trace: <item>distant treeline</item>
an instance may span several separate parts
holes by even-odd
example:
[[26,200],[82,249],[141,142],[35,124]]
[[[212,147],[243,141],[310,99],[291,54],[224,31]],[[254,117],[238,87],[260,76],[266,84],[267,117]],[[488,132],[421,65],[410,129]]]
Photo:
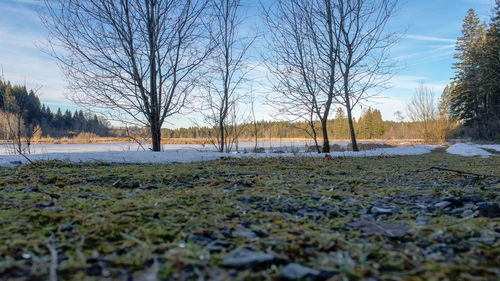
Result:
[[[366,108],[363,112],[359,119],[353,121],[356,130],[356,134],[362,139],[371,139],[384,138],[387,133],[390,137],[405,138],[400,132],[411,133],[410,129],[404,130],[404,128],[410,128],[413,124],[388,121],[383,121],[379,109]],[[241,125],[239,138],[252,139],[256,134],[258,138],[311,138],[307,131],[310,128],[306,122],[270,121],[260,121],[255,124],[251,123]],[[190,128],[168,129],[162,129],[162,138],[213,138],[216,130],[208,127],[188,127]],[[337,139],[349,139],[349,131],[347,118],[341,107],[336,112],[335,119],[329,120],[328,127],[328,133],[330,138]],[[318,137],[322,138],[320,127],[320,123],[316,121],[315,126],[317,129]],[[410,138],[416,138],[419,136],[415,135]]]
[[39,99],[33,90],[28,91],[25,86],[12,85],[8,82],[0,81],[0,139],[16,139],[18,134],[25,136],[35,133],[42,136],[61,137],[70,137],[83,132],[93,133],[99,136],[108,136],[109,132],[109,126],[108,122],[100,118],[96,114],[84,113],[81,109],[73,113],[67,110],[63,113],[59,107],[55,113],[47,106],[41,104]]

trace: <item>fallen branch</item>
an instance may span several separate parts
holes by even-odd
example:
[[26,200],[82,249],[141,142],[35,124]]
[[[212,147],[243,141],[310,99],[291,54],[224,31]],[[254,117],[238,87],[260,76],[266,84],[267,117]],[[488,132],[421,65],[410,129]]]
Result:
[[500,176],[492,175],[486,175],[468,172],[452,169],[437,167],[433,166],[425,170],[419,170],[419,172],[423,172],[433,170],[445,171],[449,172],[453,172],[461,175],[468,176],[473,176],[479,178],[500,178]]
[[54,233],[52,233],[48,244],[47,245],[48,250],[49,248],[51,261],[49,269],[49,280],[52,281],[57,281],[58,256],[57,250],[55,249],[54,242],[55,238]]
[[25,158],[30,164],[33,164],[33,161],[27,157],[24,153],[20,152],[18,153]]

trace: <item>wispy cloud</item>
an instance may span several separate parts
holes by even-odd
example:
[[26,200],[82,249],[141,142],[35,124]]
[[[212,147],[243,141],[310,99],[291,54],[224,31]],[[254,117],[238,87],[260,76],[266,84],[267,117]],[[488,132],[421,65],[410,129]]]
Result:
[[415,40],[424,41],[439,42],[443,42],[454,43],[457,41],[454,39],[443,38],[430,36],[418,35],[404,35],[404,38]]
[[438,92],[442,90],[446,85],[446,83],[438,83],[434,82],[429,84],[429,77],[422,76],[404,75],[396,75],[390,80],[390,85],[396,90],[412,90],[410,91],[405,91],[405,93],[412,92],[417,88],[420,83],[424,83],[433,90]]
[[8,0],[6,1],[10,2],[25,4],[38,4],[41,2],[38,0]]

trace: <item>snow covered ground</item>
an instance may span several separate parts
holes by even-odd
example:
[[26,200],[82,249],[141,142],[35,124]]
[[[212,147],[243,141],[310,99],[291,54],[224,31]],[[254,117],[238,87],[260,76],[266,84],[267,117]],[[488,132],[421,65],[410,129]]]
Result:
[[[71,162],[87,162],[98,161],[112,163],[159,163],[163,164],[175,162],[195,162],[213,160],[223,157],[234,157],[238,158],[251,157],[257,158],[266,157],[292,157],[296,156],[319,157],[324,157],[326,154],[310,153],[304,152],[305,143],[298,143],[295,147],[291,144],[281,144],[282,146],[277,146],[270,143],[266,153],[222,153],[214,152],[212,146],[192,145],[166,145],[163,152],[137,151],[138,147],[131,144],[103,144],[81,145],[51,145],[39,146],[34,154],[26,155],[31,161],[48,160],[59,160]],[[429,153],[438,146],[424,145],[416,145],[414,146],[403,146],[388,148],[380,148],[357,152],[332,152],[328,154],[334,157],[343,157],[348,156],[359,157],[382,156],[411,155],[419,155]],[[451,154],[466,156],[475,156],[488,157],[493,154],[483,149],[493,150],[500,152],[500,145],[484,145],[468,143],[458,143],[449,147],[446,151]],[[0,166],[10,167],[30,162],[21,155],[0,155]],[[251,151],[254,143],[240,146],[240,151]],[[273,153],[269,151],[279,151],[286,153]],[[289,151],[299,151],[294,153]]]
[[[143,143],[139,145],[138,143],[131,142],[129,143],[103,143],[81,144],[35,144],[31,145],[30,150],[31,154],[60,153],[89,152],[131,151],[141,151],[145,149],[147,150],[151,148],[150,143]],[[310,142],[298,141],[275,141],[273,142],[259,142],[258,147],[266,148],[266,150],[273,151],[280,150],[286,152],[291,152],[292,150],[305,151],[309,145],[314,145]],[[212,151],[216,148],[211,144],[204,145],[200,144],[165,144],[161,147],[163,151],[176,150],[189,150]],[[11,144],[0,144],[0,155],[4,155],[15,154],[15,145]],[[238,150],[243,151],[252,151],[255,146],[255,142],[238,142]],[[347,142],[334,142],[332,144],[338,144],[343,147],[347,147]]]
[[[326,154],[298,152],[300,153],[230,153],[230,154],[211,151],[202,151],[194,149],[184,148],[185,149],[167,150],[162,152],[142,151],[115,151],[93,152],[74,152],[66,153],[58,152],[26,155],[31,161],[48,160],[54,160],[54,159],[71,162],[86,162],[99,161],[113,163],[154,163],[193,162],[213,160],[226,156],[240,158],[247,157],[292,157],[297,156],[324,157]],[[428,153],[437,146],[419,145],[414,146],[405,146],[389,148],[381,148],[358,152],[345,151],[347,152],[335,152],[329,153],[332,157],[349,156],[361,157],[374,156],[413,155],[418,155]],[[14,166],[27,163],[27,159],[20,155],[0,155],[0,166]]]
[[488,157],[492,155],[493,154],[489,152],[483,149],[483,148],[500,152],[500,145],[498,144],[489,145],[485,145],[469,143],[458,143],[449,147],[446,151],[451,154],[453,154],[465,156],[475,156]]

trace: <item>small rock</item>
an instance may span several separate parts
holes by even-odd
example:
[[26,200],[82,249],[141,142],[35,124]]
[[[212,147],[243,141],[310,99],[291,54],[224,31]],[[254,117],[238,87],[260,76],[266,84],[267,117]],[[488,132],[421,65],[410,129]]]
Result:
[[475,208],[475,204],[471,203],[466,203],[468,204],[465,204],[463,208],[465,209],[469,209],[471,210]]
[[442,201],[440,202],[435,204],[434,207],[436,208],[443,209],[448,207],[452,205],[452,203],[448,201]]
[[52,202],[50,203],[39,203],[35,205],[36,208],[43,209],[48,208],[53,206],[55,204]]
[[24,188],[24,193],[34,192],[38,192],[39,190],[40,189],[36,186],[28,186]]
[[375,233],[380,234],[386,236],[390,238],[399,239],[403,237],[408,233],[409,229],[407,226],[400,224],[391,224],[382,222],[374,221],[357,221],[355,222],[347,223],[346,226],[350,228],[358,229],[365,233]]
[[173,185],[176,187],[193,188],[194,186],[194,185],[186,181],[179,180]]
[[223,260],[222,265],[226,267],[237,268],[255,268],[272,264],[274,260],[274,256],[273,255],[261,252],[255,252],[245,248],[238,248],[228,253],[225,259]]
[[222,240],[226,238],[231,236],[229,231],[225,230],[220,230],[222,231],[217,231],[213,232],[210,236],[211,239],[215,240],[220,239]]
[[257,235],[259,237],[264,238],[262,237],[267,237],[269,236],[269,232],[268,231],[263,229],[259,229],[259,230],[254,231]]
[[218,240],[211,243],[206,246],[205,249],[211,253],[217,253],[221,252],[226,249],[231,245],[231,243],[226,241],[222,241]]
[[251,187],[253,186],[253,182],[248,180],[244,180],[246,181],[243,181],[242,185],[245,187]]
[[320,271],[300,264],[294,263],[290,263],[281,269],[281,274],[285,279],[290,280],[302,280],[308,278],[315,279],[320,275]]
[[248,239],[253,239],[258,238],[257,234],[251,230],[247,229],[239,229],[232,231],[231,235],[233,236],[231,237],[240,237]]
[[254,200],[250,197],[245,196],[241,198],[240,201],[247,204],[253,204],[257,201]]
[[495,243],[496,242],[496,238],[494,237],[472,237],[474,238],[469,238],[470,243],[471,242],[485,244],[491,245]]
[[468,217],[474,214],[474,212],[472,210],[468,209],[464,211],[461,215],[463,217]]
[[426,225],[430,224],[426,217],[427,216],[419,215],[416,219],[416,223],[419,225]]
[[484,217],[495,218],[500,217],[500,205],[497,203],[486,202],[482,202],[477,204],[477,210],[479,211],[479,215]]
[[388,215],[392,214],[393,210],[388,208],[383,208],[375,206],[374,206],[370,209],[370,213],[374,214],[375,215],[381,215],[385,214]]
[[71,222],[69,223],[64,224],[59,227],[60,231],[65,232],[65,231],[69,231],[73,230],[73,225]]
[[213,239],[203,236],[193,235],[192,234],[191,239],[194,243],[205,245],[209,244],[213,242]]
[[149,184],[140,186],[139,189],[144,190],[156,189],[159,187],[156,185],[151,183]]
[[315,218],[319,218],[323,215],[322,214],[314,210],[308,209],[301,209],[297,211],[297,215],[303,217]]
[[475,202],[473,203],[483,202],[485,201],[481,195],[477,194],[469,194],[471,195],[466,195],[462,197],[462,201],[467,202]]
[[360,217],[361,220],[372,221],[376,220],[375,219],[374,215],[370,214],[362,214]]

